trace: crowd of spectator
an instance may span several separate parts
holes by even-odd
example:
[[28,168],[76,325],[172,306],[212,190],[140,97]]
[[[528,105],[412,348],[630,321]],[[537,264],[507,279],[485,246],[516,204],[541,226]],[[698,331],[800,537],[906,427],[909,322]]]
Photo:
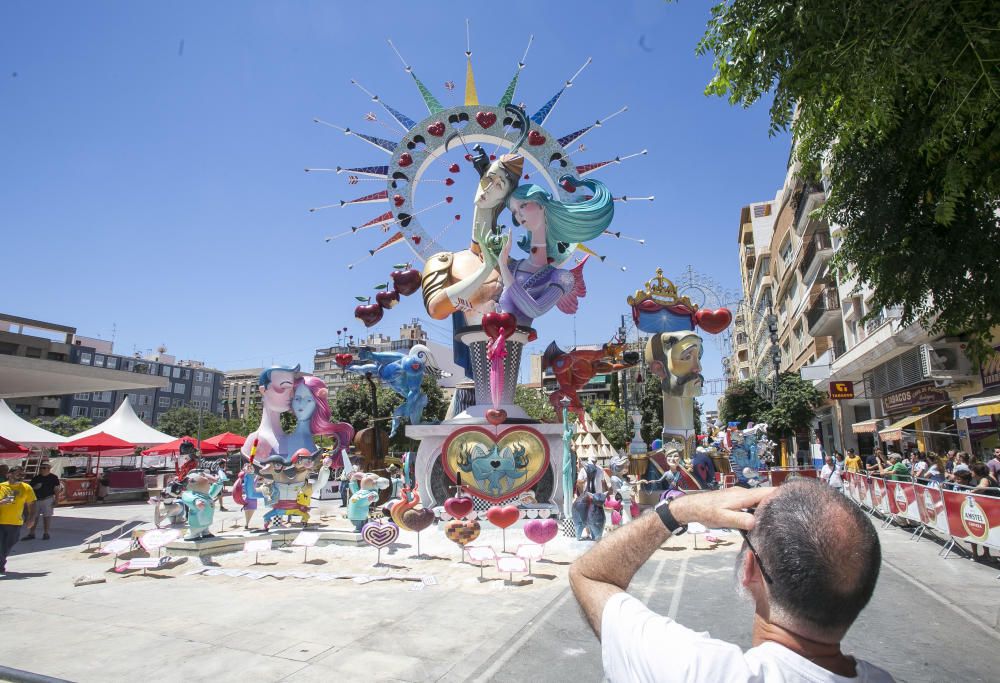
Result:
[[885,453],[877,447],[871,455],[863,457],[856,453],[854,449],[848,449],[846,457],[838,453],[833,456],[828,456],[819,477],[835,488],[843,488],[841,472],[863,473],[896,481],[904,481],[936,486],[949,490],[960,490],[980,494],[1000,497],[1000,447],[994,449],[992,458],[984,463],[965,451],[950,450],[944,455],[933,452],[908,451],[906,455],[892,452]]

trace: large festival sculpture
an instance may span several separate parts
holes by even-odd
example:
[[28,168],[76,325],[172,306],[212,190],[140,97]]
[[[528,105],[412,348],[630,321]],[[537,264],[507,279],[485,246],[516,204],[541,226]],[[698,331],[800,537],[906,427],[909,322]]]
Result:
[[732,313],[726,308],[711,310],[701,309],[688,298],[680,295],[672,282],[664,276],[662,269],[657,269],[655,276],[626,300],[632,310],[633,320],[640,331],[651,334],[644,349],[646,366],[649,372],[660,379],[663,398],[663,426],[662,439],[665,454],[674,453],[687,459],[691,457],[697,432],[694,422],[693,402],[702,392],[703,377],[701,373],[702,338],[694,331],[699,328],[710,334],[718,334],[725,330],[732,320]]
[[[388,155],[388,162],[336,168],[352,182],[385,182],[385,187],[340,204],[345,207],[380,203],[389,205],[386,211],[329,239],[363,235],[377,227],[390,236],[367,251],[371,257],[398,244],[407,244],[422,265],[419,287],[428,316],[451,322],[455,362],[474,381],[474,396],[452,408],[453,417],[440,424],[421,424],[423,417],[415,376],[407,388],[398,385],[399,370],[408,368],[405,358],[380,358],[377,353],[350,360],[345,370],[384,381],[407,401],[394,415],[393,432],[406,420],[405,435],[420,441],[410,465],[425,508],[440,506],[457,487],[481,507],[531,499],[557,513],[564,496],[562,425],[533,421],[513,402],[524,345],[536,339],[534,321],[556,309],[563,314],[575,314],[587,292],[585,267],[600,268],[605,259],[588,246],[602,236],[621,239],[621,233],[610,230],[617,202],[651,197],[615,197],[592,173],[646,152],[590,163],[576,164],[571,156],[586,149],[581,140],[627,108],[562,136],[546,128],[551,113],[589,63],[589,59],[545,104],[533,111],[515,99],[519,78],[526,64],[527,49],[504,92],[495,103],[481,102],[473,73],[471,46],[467,46],[465,93],[458,103],[447,107],[430,90],[397,50],[405,71],[417,87],[428,113],[422,120],[412,118],[355,82],[388,117],[382,127],[405,131],[395,140],[325,123]],[[384,282],[374,300],[362,295],[355,314],[366,325],[373,324],[412,290],[412,269],[402,263],[392,275],[393,290]],[[623,367],[619,350],[610,349],[604,361],[567,356],[571,383],[603,367]],[[471,218],[462,219],[463,203],[452,188],[470,173],[476,181],[471,198]],[[447,246],[442,237],[451,227],[467,225],[468,241],[458,249]],[[451,216],[441,228],[426,228],[436,208]],[[382,123],[373,111],[365,119]],[[582,409],[577,398],[570,409]]]

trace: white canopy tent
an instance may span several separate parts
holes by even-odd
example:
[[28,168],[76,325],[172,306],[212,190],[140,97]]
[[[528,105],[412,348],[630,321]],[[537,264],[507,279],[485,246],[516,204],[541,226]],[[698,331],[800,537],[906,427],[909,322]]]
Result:
[[67,441],[68,438],[51,432],[29,422],[14,413],[4,400],[0,399],[0,435],[18,444],[31,448],[39,448],[54,447]]
[[144,423],[135,413],[129,401],[125,400],[116,412],[104,421],[87,430],[81,432],[73,436],[73,440],[103,432],[137,445],[145,447],[153,446],[173,441],[176,437],[161,432]]
[[[144,423],[135,413],[130,402],[126,399],[114,413],[104,421],[87,430],[74,435],[71,439],[77,439],[103,432],[145,448],[173,441],[174,437],[159,431]],[[166,465],[166,456],[148,456],[141,458],[141,467],[161,467]],[[130,456],[119,456],[116,461],[120,464],[126,462],[121,458]],[[134,464],[139,465],[140,459],[135,459]],[[115,461],[116,457],[110,457],[108,461]]]

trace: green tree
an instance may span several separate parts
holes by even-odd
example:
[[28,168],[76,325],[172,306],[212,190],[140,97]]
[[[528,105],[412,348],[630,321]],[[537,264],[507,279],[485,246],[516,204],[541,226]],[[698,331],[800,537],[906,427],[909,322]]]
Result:
[[621,391],[620,386],[619,373],[616,372],[611,374],[610,381],[610,400],[617,406],[621,406]]
[[585,406],[586,411],[616,450],[627,449],[627,445],[631,440],[633,429],[631,420],[622,408],[609,402],[588,402]]
[[241,424],[240,429],[233,433],[238,433],[245,436],[258,429],[261,421],[262,413],[261,406],[259,400],[251,399],[243,418],[240,420]]
[[770,112],[772,133],[790,128],[804,177],[829,177],[829,197],[818,214],[846,228],[834,264],[843,272],[848,269],[874,291],[867,319],[876,318],[884,307],[899,307],[905,323],[919,321],[933,332],[967,333],[973,357],[983,360],[989,350],[990,329],[1000,323],[1000,223],[1000,172],[1000,4],[989,0],[954,2],[895,2],[796,0],[726,0],[715,5],[697,52],[714,56],[715,75],[705,90],[746,108],[774,94]]
[[730,422],[736,422],[744,429],[749,422],[761,422],[764,414],[771,406],[761,397],[756,392],[753,380],[742,380],[728,386],[719,404],[719,420],[724,425]]
[[661,384],[660,379],[650,373],[645,378],[640,399],[640,410],[642,418],[641,433],[642,438],[647,444],[651,444],[655,439],[660,439],[662,435],[663,425],[662,426],[663,408]]
[[50,421],[47,421],[39,417],[32,420],[32,423],[47,430],[62,436],[72,436],[81,432],[93,426],[91,419],[86,417],[73,417],[62,415]]
[[530,418],[543,422],[551,423],[561,421],[561,413],[558,417],[544,392],[541,389],[519,385],[515,388],[514,403],[523,409]]
[[[180,406],[169,410],[159,416],[157,423],[157,429],[175,437],[190,436],[198,438],[199,410],[190,406]],[[228,420],[206,411],[201,411],[201,438],[204,439],[225,432],[241,433],[245,435],[250,432],[240,432],[243,423],[239,420]],[[258,417],[258,423],[254,425],[254,430],[260,422]]]
[[812,382],[803,379],[796,373],[785,373],[780,376],[777,395],[777,399],[774,404],[766,409],[757,421],[767,423],[769,437],[774,438],[788,437],[801,430],[809,428],[815,419],[818,408],[822,405],[825,399],[824,394],[813,386]]

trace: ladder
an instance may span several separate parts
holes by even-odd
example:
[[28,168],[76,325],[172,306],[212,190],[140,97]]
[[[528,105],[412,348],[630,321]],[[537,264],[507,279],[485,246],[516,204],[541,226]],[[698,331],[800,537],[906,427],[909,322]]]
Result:
[[41,455],[36,452],[33,452],[26,456],[23,462],[24,476],[25,481],[30,481],[30,479],[38,475],[40,471],[40,466],[43,462],[48,461],[48,457]]

